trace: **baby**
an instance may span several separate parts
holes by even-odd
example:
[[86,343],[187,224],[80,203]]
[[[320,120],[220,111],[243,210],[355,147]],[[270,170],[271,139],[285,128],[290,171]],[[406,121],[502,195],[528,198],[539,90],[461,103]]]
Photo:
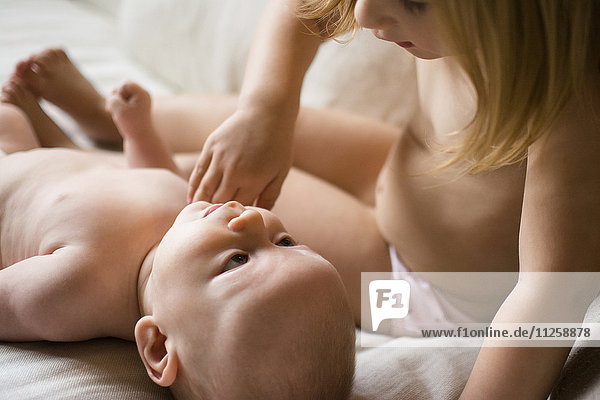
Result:
[[[170,388],[178,399],[344,399],[349,395],[354,371],[354,323],[342,281],[333,266],[310,249],[294,242],[274,213],[233,202],[218,204],[186,202],[186,181],[165,168],[126,168],[120,159],[77,149],[39,149],[40,143],[51,145],[70,143],[50,126],[44,131],[39,126],[52,123],[38,106],[36,97],[15,75],[3,90],[0,121],[0,341],[79,341],[99,337],[115,337],[136,341],[139,354],[152,381]],[[128,83],[115,90],[107,105],[125,140],[125,155],[131,167],[175,167],[149,124],[150,96],[136,84]]]

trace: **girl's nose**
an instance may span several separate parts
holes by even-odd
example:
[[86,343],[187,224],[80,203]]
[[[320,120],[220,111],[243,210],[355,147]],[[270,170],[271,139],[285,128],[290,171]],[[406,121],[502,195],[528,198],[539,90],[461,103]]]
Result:
[[382,29],[395,23],[395,19],[393,16],[393,10],[391,10],[391,0],[357,0],[355,4],[354,15],[357,22],[361,27],[369,29]]

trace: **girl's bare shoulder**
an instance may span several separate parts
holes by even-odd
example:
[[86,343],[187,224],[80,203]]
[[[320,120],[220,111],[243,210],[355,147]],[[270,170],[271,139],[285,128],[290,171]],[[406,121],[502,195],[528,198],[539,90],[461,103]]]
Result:
[[529,265],[530,270],[571,270],[578,271],[597,270],[600,261],[596,251],[591,250],[597,247],[597,239],[600,235],[600,138],[600,94],[596,93],[586,97],[575,97],[570,100],[545,135],[531,145],[528,153],[526,182],[522,221],[522,234],[521,241],[523,254],[530,254],[522,265]]

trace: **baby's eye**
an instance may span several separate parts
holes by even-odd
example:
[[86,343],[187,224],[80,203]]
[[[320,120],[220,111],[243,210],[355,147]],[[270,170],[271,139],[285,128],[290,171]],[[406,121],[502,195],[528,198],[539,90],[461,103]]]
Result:
[[277,246],[288,247],[294,246],[296,245],[295,241],[291,238],[290,237],[286,237],[282,239],[277,243]]
[[246,254],[239,253],[234,255],[226,262],[226,263],[223,268],[223,272],[226,272],[233,269],[238,267],[248,262],[249,258]]

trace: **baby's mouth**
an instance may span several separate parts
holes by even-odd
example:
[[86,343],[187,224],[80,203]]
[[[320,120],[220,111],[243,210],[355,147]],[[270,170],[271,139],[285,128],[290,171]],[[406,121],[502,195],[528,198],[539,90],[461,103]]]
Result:
[[206,208],[204,212],[203,218],[207,216],[211,213],[215,211],[223,205],[224,204],[215,204]]

